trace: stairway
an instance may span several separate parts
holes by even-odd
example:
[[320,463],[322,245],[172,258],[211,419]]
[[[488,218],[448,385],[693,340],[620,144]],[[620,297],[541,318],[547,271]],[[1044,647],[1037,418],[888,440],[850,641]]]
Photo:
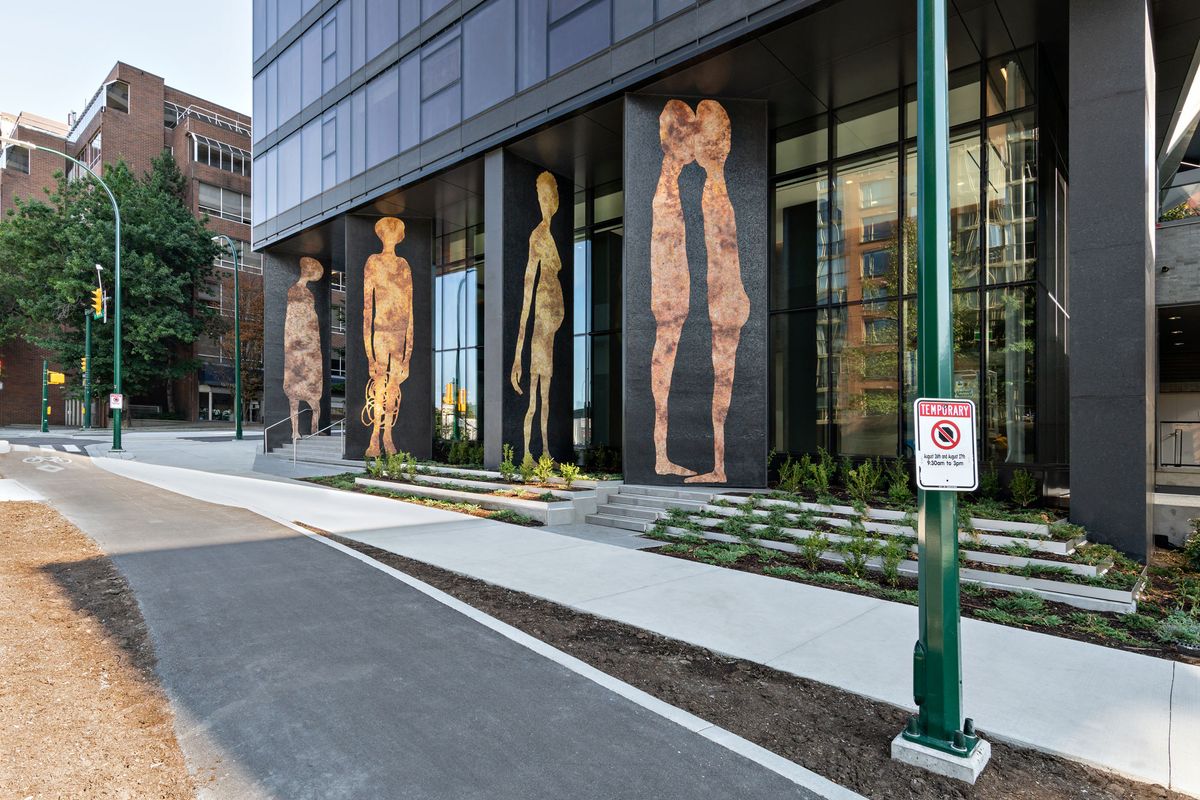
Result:
[[621,485],[615,494],[610,495],[608,502],[597,507],[597,512],[586,516],[585,521],[589,524],[643,533],[651,529],[657,520],[666,516],[668,508],[678,508],[688,511],[699,511],[713,498],[714,492],[710,490],[651,486]]
[[[298,440],[296,444],[295,459],[299,461],[334,464],[344,464],[343,447],[344,437],[340,435],[320,435],[309,438]],[[287,441],[282,444],[271,448],[269,452],[273,455],[290,460],[293,456],[293,442]]]

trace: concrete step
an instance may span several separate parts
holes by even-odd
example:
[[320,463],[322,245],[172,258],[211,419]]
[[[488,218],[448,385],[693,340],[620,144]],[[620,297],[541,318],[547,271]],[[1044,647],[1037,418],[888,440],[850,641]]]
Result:
[[624,484],[617,489],[619,494],[635,495],[686,500],[696,502],[710,502],[715,493],[711,490],[703,489],[694,489],[678,487],[665,487]]
[[585,515],[585,522],[599,526],[621,529],[643,533],[654,527],[652,522],[645,520],[633,519],[622,516],[614,516],[606,514]]
[[621,504],[602,504],[597,507],[597,513],[612,516],[625,517],[633,519],[646,520],[653,522],[665,515],[658,509]]
[[686,511],[700,511],[704,509],[706,502],[628,493],[618,493],[609,497],[610,504],[629,506],[637,506],[667,510],[673,508],[679,508]]

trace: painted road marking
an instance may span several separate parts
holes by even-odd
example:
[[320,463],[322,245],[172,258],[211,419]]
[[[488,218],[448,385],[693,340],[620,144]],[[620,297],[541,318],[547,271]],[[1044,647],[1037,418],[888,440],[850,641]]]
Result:
[[54,452],[55,450],[54,445],[43,444],[39,446],[42,451]]
[[31,449],[28,445],[20,444],[13,444],[12,449],[17,452],[27,452]]
[[71,444],[63,445],[63,449],[68,452],[77,453],[81,452],[81,450],[78,446]]

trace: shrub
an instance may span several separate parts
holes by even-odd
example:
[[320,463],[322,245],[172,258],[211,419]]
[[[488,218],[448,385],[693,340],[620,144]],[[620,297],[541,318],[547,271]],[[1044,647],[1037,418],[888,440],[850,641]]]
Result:
[[483,448],[481,443],[470,441],[455,441],[450,446],[447,460],[450,465],[473,466],[481,464],[483,459]]
[[726,534],[744,540],[752,537],[752,533],[750,529],[750,521],[748,517],[741,515],[727,517],[723,520],[720,526],[721,531]]
[[882,561],[882,574],[888,584],[894,586],[899,583],[899,566],[909,553],[908,549],[901,541],[888,541],[880,550]]
[[833,464],[832,457],[822,448],[819,452],[818,460],[814,462],[807,454],[801,459],[800,466],[801,474],[800,479],[802,487],[817,497],[822,497],[828,494],[833,472]]
[[901,458],[890,462],[887,470],[888,486],[888,499],[891,504],[901,507],[907,507],[912,503],[914,496],[909,481],[909,473],[907,462]]
[[536,465],[530,453],[526,452],[522,460],[519,470],[523,483],[529,483],[533,480],[536,468]]
[[982,497],[993,500],[998,499],[1001,492],[1001,484],[998,472],[993,465],[989,465],[987,469],[980,475],[979,493]]
[[856,468],[852,468],[844,472],[846,481],[845,487],[849,495],[860,503],[867,504],[874,496],[883,473],[879,460],[867,459]]
[[1200,620],[1193,616],[1182,611],[1174,611],[1158,624],[1157,637],[1164,642],[1194,646],[1200,645]]
[[388,476],[394,479],[403,477],[405,472],[406,454],[402,452],[398,452],[386,456],[386,471]]
[[559,466],[559,471],[566,488],[570,488],[579,475],[580,469],[578,466],[572,463],[564,463]]
[[1200,518],[1190,520],[1193,531],[1186,539],[1182,549],[1191,569],[1200,571]]
[[805,454],[800,461],[796,461],[789,456],[779,465],[779,473],[778,490],[789,493],[796,493],[801,489],[806,471],[812,460]]
[[857,578],[863,577],[869,560],[878,550],[878,545],[875,540],[865,536],[855,534],[851,540],[844,545],[845,560],[844,565],[851,576]]
[[1017,469],[1014,473],[1010,485],[1010,492],[1013,502],[1026,509],[1040,498],[1040,489],[1036,480],[1030,473],[1022,469]]
[[543,453],[539,458],[536,463],[533,474],[536,479],[539,483],[547,483],[554,475],[557,464],[551,456],[547,453]]
[[821,563],[821,557],[829,546],[829,541],[823,533],[816,533],[799,541],[798,545],[799,553],[803,561],[813,570],[818,569]]
[[502,459],[499,466],[499,469],[502,479],[507,482],[512,482],[516,475],[516,468],[513,461],[514,451],[510,444],[506,443],[502,445]]

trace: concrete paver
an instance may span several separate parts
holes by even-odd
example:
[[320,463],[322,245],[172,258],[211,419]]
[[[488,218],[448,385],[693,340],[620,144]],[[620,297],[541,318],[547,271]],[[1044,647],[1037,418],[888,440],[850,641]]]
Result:
[[[756,661],[904,707],[911,707],[911,653],[916,634],[916,611],[912,607],[720,568],[689,575],[696,565],[650,553],[622,551],[661,563],[645,570],[644,586],[622,578],[610,545],[574,539],[569,547],[551,531],[509,528],[511,537],[476,538],[472,520],[439,536],[424,536],[426,525],[447,525],[440,515],[407,514],[397,523],[392,500],[342,493],[335,498],[319,488],[273,484],[215,475],[196,482],[192,473],[124,462],[104,465],[114,471],[179,492],[240,504],[272,518],[296,519],[364,541],[375,535],[386,549],[739,657]],[[1200,796],[1200,771],[1193,754],[1200,751],[1200,713],[1196,709],[1196,670],[1168,661],[974,620],[963,620],[965,709],[986,732]],[[613,587],[613,593],[582,598],[573,588],[583,582],[594,588]],[[540,570],[526,567],[529,561],[508,548],[507,538],[525,553],[538,553]]]
[[[115,476],[76,456],[62,474],[46,475],[11,455],[0,458],[0,470],[46,496],[109,553],[136,593],[157,651],[159,673],[176,712],[179,737],[190,766],[202,780],[202,798],[310,797],[335,798],[573,798],[816,797],[809,791],[724,746],[716,729],[685,728],[547,658],[364,562],[244,509],[205,503]],[[415,513],[429,523],[462,518],[385,500],[394,516]],[[296,488],[267,481],[248,481],[257,492]],[[183,470],[194,484],[207,482],[205,474]],[[487,536],[497,522],[476,526]],[[417,538],[450,538],[427,532]]]

